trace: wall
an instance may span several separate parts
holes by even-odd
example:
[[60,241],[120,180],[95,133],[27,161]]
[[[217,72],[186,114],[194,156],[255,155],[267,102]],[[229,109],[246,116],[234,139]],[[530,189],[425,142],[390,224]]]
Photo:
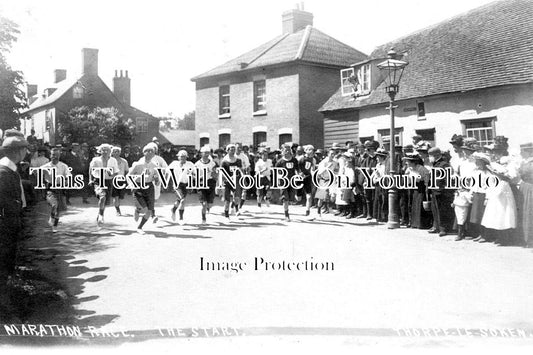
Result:
[[[533,116],[533,85],[529,84],[479,90],[467,93],[443,95],[438,97],[421,99],[425,104],[426,120],[417,120],[417,111],[405,111],[416,106],[416,99],[397,103],[396,116],[396,127],[403,127],[403,145],[411,143],[411,138],[417,129],[426,129],[435,128],[436,145],[445,149],[450,149],[449,140],[453,134],[464,134],[461,120],[496,117],[495,126],[495,135],[503,135],[509,138],[510,151],[518,152],[520,144],[533,141],[533,136],[530,129]],[[389,128],[389,114],[385,104],[380,106],[360,110],[359,132],[360,136],[377,136],[377,129]]]
[[[270,68],[259,71],[251,72],[245,75],[237,74],[225,79],[197,82],[196,97],[196,146],[199,147],[199,135],[203,133],[209,133],[211,147],[219,147],[218,134],[220,129],[231,129],[231,142],[240,142],[250,146],[253,142],[253,127],[267,127],[267,144],[277,148],[279,144],[279,128],[292,128],[294,141],[299,141],[299,127],[298,123],[299,111],[298,99],[299,91],[297,68],[293,66],[280,68]],[[266,77],[267,115],[253,116],[253,78],[262,76]],[[230,86],[230,104],[231,118],[219,119],[219,84],[224,82],[228,79]]]
[[334,142],[344,145],[345,142],[351,140],[355,142],[358,140],[359,134],[359,126],[358,111],[354,110],[344,111],[329,112],[324,115],[324,147],[329,148]]
[[303,145],[306,144],[312,144],[316,148],[324,148],[324,126],[323,115],[318,110],[329,98],[329,97],[335,93],[339,86],[339,69],[304,65],[299,65],[299,71],[300,79],[299,83],[300,91],[300,119],[299,124],[300,136],[298,142]]

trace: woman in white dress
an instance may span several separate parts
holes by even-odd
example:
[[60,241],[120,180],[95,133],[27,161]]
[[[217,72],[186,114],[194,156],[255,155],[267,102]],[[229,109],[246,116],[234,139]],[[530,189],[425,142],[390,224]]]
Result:
[[487,187],[485,198],[486,198],[485,209],[481,223],[487,230],[487,236],[491,239],[497,239],[502,244],[509,244],[511,236],[512,229],[516,228],[516,205],[514,196],[508,181],[504,178],[505,172],[499,164],[492,163],[486,167],[489,172],[486,176],[498,178],[499,182],[496,187]]

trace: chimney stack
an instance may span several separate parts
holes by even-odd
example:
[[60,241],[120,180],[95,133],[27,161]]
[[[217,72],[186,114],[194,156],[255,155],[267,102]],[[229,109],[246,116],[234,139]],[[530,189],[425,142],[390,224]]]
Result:
[[288,11],[284,12],[282,15],[282,28],[283,34],[291,34],[299,31],[303,29],[308,25],[313,26],[313,14],[309,12],[304,11],[304,2],[295,5],[298,8]]
[[30,105],[38,98],[33,98],[33,96],[37,95],[38,91],[38,86],[34,84],[27,84],[26,97],[27,95],[28,105]]
[[120,70],[120,76],[118,76],[118,70],[115,70],[115,76],[113,79],[113,91],[118,100],[124,104],[130,107],[131,97],[131,81],[128,76],[128,72],[129,71],[125,70],[125,76],[123,70]]
[[98,76],[98,49],[86,48],[82,48],[82,75],[89,75]]
[[58,83],[66,79],[67,71],[64,69],[55,69],[54,72],[54,83]]

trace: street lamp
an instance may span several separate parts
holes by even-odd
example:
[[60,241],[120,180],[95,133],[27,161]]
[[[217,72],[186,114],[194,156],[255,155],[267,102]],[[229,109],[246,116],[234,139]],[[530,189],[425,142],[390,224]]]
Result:
[[[390,175],[394,175],[396,172],[395,145],[395,129],[394,102],[396,94],[399,92],[399,83],[403,74],[403,72],[408,63],[397,59],[397,54],[392,47],[387,56],[389,58],[376,66],[385,74],[385,92],[389,95],[390,125],[390,152],[389,156],[390,164]],[[396,186],[393,185],[388,194],[388,228],[391,229],[399,228],[398,205],[398,192]]]

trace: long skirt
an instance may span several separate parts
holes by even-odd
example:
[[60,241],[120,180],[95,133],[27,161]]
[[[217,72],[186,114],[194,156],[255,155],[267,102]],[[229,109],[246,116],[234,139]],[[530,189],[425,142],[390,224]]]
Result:
[[426,229],[430,228],[431,224],[431,212],[424,210],[423,206],[423,202],[425,199],[425,192],[418,190],[414,190],[412,195],[411,206],[411,227],[413,228]]
[[522,229],[524,240],[528,246],[533,246],[533,213],[530,211],[533,211],[533,184],[524,182],[522,182],[520,186],[521,204],[520,208],[521,214]]
[[491,196],[487,200],[485,211],[481,223],[484,227],[497,230],[504,230],[511,229],[516,227],[516,206],[514,197],[510,186],[506,181],[500,180],[500,184],[491,192]]
[[484,204],[485,202],[485,194],[483,193],[474,192],[472,198],[472,203],[470,213],[470,218],[469,222],[475,224],[480,224],[482,220],[485,208]]

